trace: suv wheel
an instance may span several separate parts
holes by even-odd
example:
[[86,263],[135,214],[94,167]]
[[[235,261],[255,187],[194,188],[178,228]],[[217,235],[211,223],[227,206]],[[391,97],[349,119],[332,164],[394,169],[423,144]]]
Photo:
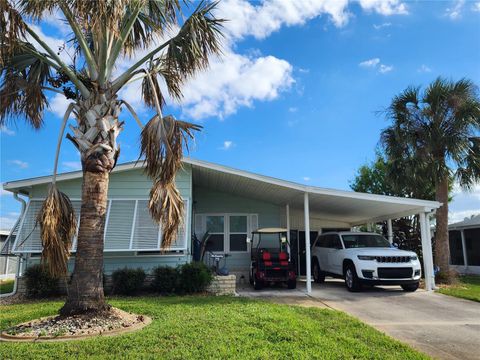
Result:
[[419,285],[418,281],[417,283],[404,285],[401,285],[402,289],[407,292],[414,292],[418,289]]
[[325,274],[321,269],[317,259],[315,259],[313,265],[313,274],[314,282],[317,283],[323,283],[325,280]]
[[362,286],[356,272],[355,267],[353,264],[348,264],[346,267],[344,276],[345,280],[345,284],[347,288],[348,291],[352,292],[356,292],[361,291]]

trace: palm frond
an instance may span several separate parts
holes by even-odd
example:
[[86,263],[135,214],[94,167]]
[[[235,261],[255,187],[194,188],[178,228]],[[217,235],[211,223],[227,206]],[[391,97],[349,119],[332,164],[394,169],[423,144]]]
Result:
[[172,115],[161,118],[156,114],[145,126],[141,133],[141,147],[140,158],[145,156],[145,172],[150,178],[158,180],[165,184],[172,181],[176,172],[181,166],[181,162],[183,155],[183,147],[188,145],[188,140],[193,138],[193,132],[201,130],[201,126],[174,119]]
[[168,249],[175,240],[177,235],[178,229],[183,222],[184,210],[184,204],[181,195],[176,186],[174,181],[165,184],[157,180],[154,184],[150,192],[149,208],[151,216],[157,223],[161,224],[162,232],[162,249]]
[[46,266],[52,276],[58,277],[66,275],[70,248],[76,231],[77,223],[74,210],[70,200],[67,195],[59,191],[55,184],[52,184],[47,197],[42,204],[42,206],[37,216],[37,220],[41,230],[40,234],[43,248],[42,253],[42,261]]

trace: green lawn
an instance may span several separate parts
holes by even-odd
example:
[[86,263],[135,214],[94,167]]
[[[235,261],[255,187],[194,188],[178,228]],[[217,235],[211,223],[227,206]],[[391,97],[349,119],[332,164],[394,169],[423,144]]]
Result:
[[449,287],[443,287],[438,290],[441,293],[448,295],[466,299],[475,301],[480,302],[480,276],[469,275],[471,276],[460,276],[458,284],[447,286]]
[[[0,359],[94,358],[108,358],[212,359],[234,358],[239,359],[304,359],[308,358],[327,359],[426,359],[427,357],[341,312],[331,310],[290,306],[230,297],[193,297],[162,297],[120,298],[109,299],[111,304],[122,309],[139,314],[145,314],[153,318],[153,323],[138,332],[117,336],[58,343],[4,343],[0,345]],[[0,327],[4,329],[17,323],[53,314],[58,310],[62,303],[58,301],[46,301],[27,304],[22,304],[0,307]]]
[[14,280],[0,280],[0,294],[5,294],[9,293],[13,291],[14,284]]

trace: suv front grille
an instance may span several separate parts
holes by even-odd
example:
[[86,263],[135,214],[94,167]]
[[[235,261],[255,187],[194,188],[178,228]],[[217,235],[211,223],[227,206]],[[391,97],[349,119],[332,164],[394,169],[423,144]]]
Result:
[[405,267],[401,268],[377,268],[378,278],[391,279],[411,278],[413,273],[413,269],[410,267]]
[[406,263],[410,261],[410,256],[376,256],[376,261],[380,263]]

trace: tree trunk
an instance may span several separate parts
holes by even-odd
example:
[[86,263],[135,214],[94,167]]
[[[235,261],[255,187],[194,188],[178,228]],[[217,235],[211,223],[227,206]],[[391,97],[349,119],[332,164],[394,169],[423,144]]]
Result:
[[93,172],[85,171],[83,179],[81,213],[74,272],[68,287],[68,295],[67,300],[60,312],[61,315],[71,315],[89,312],[100,312],[107,309],[104,296],[103,281],[103,259],[105,219],[107,208],[107,200],[109,177],[109,172]]
[[436,186],[436,200],[444,204],[436,211],[436,224],[435,247],[435,263],[440,269],[440,271],[448,277],[449,271],[449,261],[450,255],[448,231],[448,198],[449,194],[448,177],[446,177],[439,181]]
[[87,101],[79,101],[75,107],[77,116],[78,127],[71,127],[73,135],[66,135],[80,151],[83,171],[82,198],[80,221],[74,270],[70,281],[67,286],[67,301],[59,313],[65,316],[90,312],[101,312],[110,308],[105,302],[103,284],[103,264],[104,234],[107,206],[109,175],[115,165],[120,151],[116,141],[118,135],[122,129],[123,123],[119,122],[120,104],[116,99],[107,99],[103,94],[97,94]]

